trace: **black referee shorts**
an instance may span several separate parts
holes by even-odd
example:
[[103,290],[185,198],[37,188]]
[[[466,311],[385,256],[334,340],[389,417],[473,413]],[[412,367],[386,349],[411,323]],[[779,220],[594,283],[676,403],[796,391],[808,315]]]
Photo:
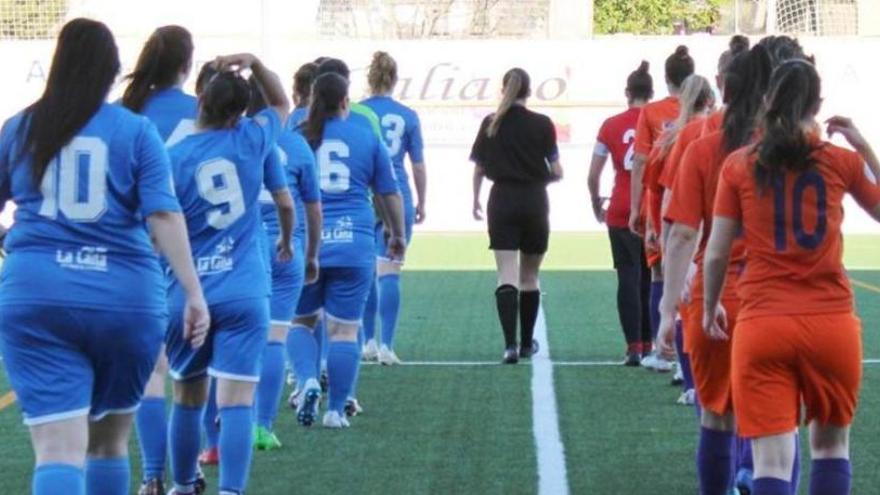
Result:
[[495,183],[492,188],[488,203],[488,226],[490,241],[490,249],[520,251],[526,254],[543,254],[547,252],[549,237],[549,203],[545,184],[535,184]]
[[635,234],[628,228],[608,227],[612,254],[615,269],[630,266],[640,266],[644,264],[644,250],[642,238]]

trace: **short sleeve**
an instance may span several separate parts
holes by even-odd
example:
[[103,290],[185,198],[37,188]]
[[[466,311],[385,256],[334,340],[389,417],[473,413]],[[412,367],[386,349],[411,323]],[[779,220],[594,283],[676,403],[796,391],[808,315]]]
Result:
[[486,151],[487,131],[491,116],[487,116],[482,122],[479,129],[471,150],[470,159],[473,162],[479,165],[484,165],[487,160]]
[[546,120],[545,142],[544,144],[545,148],[544,155],[549,162],[553,162],[559,160],[559,152],[557,142],[556,128],[553,122],[549,117]]
[[685,225],[698,230],[703,218],[702,214],[704,201],[704,177],[700,168],[700,162],[704,160],[695,146],[690,146],[684,154],[680,166],[680,172],[675,179],[669,203],[663,216],[671,222]]
[[848,187],[848,191],[862,208],[869,211],[875,209],[880,202],[880,178],[874,176],[869,166],[857,154],[851,153],[850,164],[848,168],[851,172]]
[[135,152],[137,189],[140,202],[140,212],[143,217],[147,217],[157,212],[180,212],[181,208],[178,200],[173,190],[173,182],[171,172],[171,163],[165,146],[161,139],[155,126],[144,118],[144,125],[137,142]]
[[723,166],[720,176],[716,193],[714,209],[714,215],[738,220],[742,220],[742,207],[740,190],[742,186],[742,179],[736,155],[733,155],[726,160]]
[[244,121],[241,128],[247,146],[254,150],[256,154],[264,160],[273,149],[274,151],[281,129],[281,122],[276,112],[270,108],[266,108],[255,115],[251,118]]
[[392,165],[386,146],[376,137],[373,141],[374,145],[373,160],[374,160],[373,189],[376,194],[392,194],[399,191]]
[[609,130],[609,122],[606,120],[600,128],[596,138],[596,143],[594,147],[593,155],[603,157],[607,157],[610,153],[610,140],[608,136]]
[[299,190],[303,203],[314,203],[320,201],[320,187],[315,157],[304,140],[302,140],[302,145],[304,149],[303,153],[298,153],[297,158],[300,162],[301,174],[299,184]]
[[651,127],[647,109],[645,107],[640,113],[639,118],[637,122],[635,142],[634,143],[634,152],[646,156],[650,153],[654,141],[653,130]]
[[420,120],[417,114],[413,113],[411,124],[408,129],[408,154],[412,163],[424,163],[424,147],[421,128]]
[[275,150],[270,153],[264,161],[264,165],[263,184],[266,190],[273,192],[279,191],[285,189],[287,185],[284,168],[285,162],[282,158],[281,149],[276,146]]

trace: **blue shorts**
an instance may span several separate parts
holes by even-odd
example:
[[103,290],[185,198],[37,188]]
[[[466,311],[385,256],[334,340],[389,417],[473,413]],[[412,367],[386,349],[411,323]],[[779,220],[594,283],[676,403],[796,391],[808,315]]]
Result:
[[367,299],[374,279],[375,266],[367,267],[321,267],[318,281],[304,286],[298,305],[296,313],[299,317],[317,315],[323,310],[327,318],[346,323],[360,324],[364,314]]
[[266,344],[270,322],[268,298],[254,298],[214,304],[209,307],[211,322],[208,338],[202,347],[195,349],[183,338],[183,311],[173,308],[166,338],[166,351],[169,362],[170,374],[176,381],[184,381],[203,377],[207,374],[217,378],[251,382],[259,381],[262,352]]
[[294,259],[287,263],[278,262],[273,248],[271,258],[271,271],[272,295],[270,301],[270,317],[272,325],[289,326],[294,315],[299,297],[303,287],[305,275],[305,259],[302,241],[297,239],[294,244]]
[[109,414],[124,414],[133,412],[138,408],[146,385],[158,357],[168,317],[160,313],[111,311],[42,305],[11,305],[0,308],[0,346],[8,375],[22,409],[26,425],[39,425],[86,415],[94,422]]
[[[413,235],[413,228],[415,220],[415,209],[410,198],[409,201],[404,200],[404,209],[405,231],[407,246],[410,243]],[[375,229],[376,247],[376,256],[380,259],[387,259],[387,241],[383,224],[380,220],[376,225]]]

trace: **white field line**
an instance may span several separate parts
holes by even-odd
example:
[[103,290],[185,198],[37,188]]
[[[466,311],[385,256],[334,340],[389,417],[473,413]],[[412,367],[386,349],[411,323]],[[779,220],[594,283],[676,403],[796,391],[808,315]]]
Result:
[[[404,361],[401,366],[420,367],[482,367],[505,366],[498,361]],[[622,367],[622,361],[557,361],[549,363],[554,367]],[[880,359],[875,358],[863,359],[863,365],[880,365]],[[366,366],[379,365],[376,362],[365,362],[361,364]],[[545,341],[541,341],[542,348],[547,345]],[[528,360],[520,363],[528,364]]]
[[560,433],[553,373],[553,363],[551,359],[545,315],[541,307],[535,327],[534,338],[539,341],[542,347],[539,353],[532,357],[532,378],[531,382],[533,433],[535,438],[538,470],[538,495],[567,495],[569,491],[563,442]]

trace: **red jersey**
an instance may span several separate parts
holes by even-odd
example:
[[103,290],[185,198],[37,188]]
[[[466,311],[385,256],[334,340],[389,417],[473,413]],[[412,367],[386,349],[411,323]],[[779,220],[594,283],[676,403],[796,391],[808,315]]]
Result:
[[[693,142],[684,153],[675,180],[670,201],[664,216],[672,222],[682,224],[697,230],[702,226],[702,236],[694,259],[698,270],[695,276],[692,292],[694,299],[703,299],[703,259],[710,234],[716,194],[723,163],[728,155],[723,149],[724,139],[722,131],[716,131]],[[732,250],[722,299],[737,299],[736,285],[745,257],[745,246],[741,239],[736,239]]]
[[615,173],[614,184],[607,213],[606,222],[610,227],[627,228],[630,211],[630,195],[631,173],[634,151],[633,147],[636,133],[636,125],[641,112],[641,108],[631,108],[624,112],[607,119],[600,128],[597,140],[608,152],[611,156]]
[[843,198],[849,192],[864,209],[872,210],[880,203],[880,188],[859,154],[822,141],[817,137],[813,140],[815,167],[801,173],[787,172],[784,176],[763,188],[757,185],[754,175],[756,157],[753,147],[734,152],[724,164],[714,210],[715,215],[734,219],[742,222],[747,252],[745,270],[738,287],[742,302],[740,320],[758,316],[850,313],[854,310],[852,290],[842,262],[843,246],[841,227],[844,215]]

